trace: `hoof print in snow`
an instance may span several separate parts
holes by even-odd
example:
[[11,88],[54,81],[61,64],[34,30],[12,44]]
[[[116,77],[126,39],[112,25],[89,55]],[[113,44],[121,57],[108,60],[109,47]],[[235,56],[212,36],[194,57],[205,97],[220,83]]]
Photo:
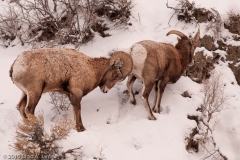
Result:
[[168,106],[167,105],[163,111],[163,107],[161,105],[160,110],[160,114],[169,114],[170,112],[170,107]]
[[191,98],[191,95],[187,92],[189,91],[186,91],[181,94],[184,98],[185,97]]
[[124,93],[120,93],[118,94],[119,98],[119,101],[121,105],[127,104],[126,103],[128,100],[130,96],[129,95],[129,94],[127,90],[126,90],[124,91],[122,92]]
[[107,124],[111,124],[111,119],[108,119],[106,123]]
[[123,93],[124,94],[129,94],[128,90],[124,90]]
[[110,114],[106,122],[106,124],[112,124],[113,122],[113,120]]
[[139,91],[135,91],[134,94],[137,95],[139,94]]

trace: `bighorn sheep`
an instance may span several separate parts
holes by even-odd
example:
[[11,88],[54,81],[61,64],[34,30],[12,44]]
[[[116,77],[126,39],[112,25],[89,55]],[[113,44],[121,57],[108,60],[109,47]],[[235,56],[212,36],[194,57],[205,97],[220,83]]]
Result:
[[78,132],[85,130],[81,118],[81,106],[80,102],[83,97],[98,86],[104,94],[118,82],[124,80],[132,70],[133,64],[132,59],[129,54],[121,51],[114,52],[110,59],[104,57],[96,58],[92,58],[84,54],[73,49],[57,49],[43,48],[24,52],[19,55],[12,65],[10,71],[10,76],[12,80],[22,92],[22,96],[17,106],[20,113],[23,118],[27,118],[27,114],[34,114],[35,108],[43,92],[56,91],[66,94],[68,96],[73,107],[76,129]]
[[134,81],[138,78],[143,81],[142,96],[142,100],[148,114],[148,119],[152,120],[156,119],[152,113],[149,105],[148,98],[153,86],[155,91],[153,111],[160,114],[160,105],[162,96],[167,83],[175,83],[181,76],[188,65],[190,66],[194,64],[194,51],[196,47],[196,43],[199,38],[200,31],[198,28],[198,31],[194,37],[190,39],[185,35],[179,31],[173,30],[167,33],[167,36],[171,34],[175,34],[179,36],[178,43],[174,46],[169,44],[157,42],[149,40],[140,41],[136,43],[131,47],[130,54],[133,60],[133,68],[132,72],[128,77],[127,87],[130,95],[130,102],[135,105],[136,103],[135,97],[132,89]]

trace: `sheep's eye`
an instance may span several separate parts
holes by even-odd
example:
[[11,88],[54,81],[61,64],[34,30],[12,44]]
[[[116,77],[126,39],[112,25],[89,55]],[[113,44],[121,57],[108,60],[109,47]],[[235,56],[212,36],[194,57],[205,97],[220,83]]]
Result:
[[112,76],[113,80],[117,78],[118,76],[115,72]]
[[189,40],[189,45],[193,45],[191,40],[190,42]]

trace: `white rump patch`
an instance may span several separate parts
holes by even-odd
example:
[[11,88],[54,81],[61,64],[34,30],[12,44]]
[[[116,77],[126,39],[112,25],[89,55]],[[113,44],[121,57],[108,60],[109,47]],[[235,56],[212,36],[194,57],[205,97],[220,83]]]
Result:
[[130,54],[133,60],[133,65],[134,63],[132,74],[133,74],[142,80],[143,80],[142,77],[142,72],[145,60],[146,60],[147,55],[147,51],[144,46],[143,46],[140,44],[134,44],[132,47],[132,52],[131,50]]
[[16,74],[22,73],[26,71],[26,66],[25,57],[22,53],[21,55],[19,55],[13,65],[13,73]]

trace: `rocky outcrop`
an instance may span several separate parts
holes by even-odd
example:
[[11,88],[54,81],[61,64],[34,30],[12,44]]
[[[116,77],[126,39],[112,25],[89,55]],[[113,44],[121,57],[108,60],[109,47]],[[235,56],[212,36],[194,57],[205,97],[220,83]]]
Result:
[[231,15],[230,14],[229,19],[228,21],[224,23],[224,27],[229,30],[229,32],[240,35],[240,15],[233,15],[235,14]]
[[[193,66],[187,68],[186,71],[186,76],[188,76],[194,81],[199,83],[203,82],[201,81],[210,77],[210,73],[214,68],[214,64],[217,64],[219,60],[223,61],[227,61],[229,62],[228,64],[230,68],[233,72],[237,81],[238,85],[240,85],[240,46],[237,46],[227,45],[224,40],[219,40],[217,41],[217,45],[214,44],[214,38],[210,36],[206,35],[204,37],[199,40],[198,45],[200,47],[204,47],[209,51],[211,51],[213,56],[205,56],[203,52],[196,52],[194,57],[195,63]],[[227,52],[226,59],[225,59],[219,55],[216,51],[217,50],[222,50]],[[233,39],[237,41],[239,41],[239,40],[238,36],[234,36]]]
[[226,59],[231,62],[229,62],[229,66],[233,72],[237,81],[238,85],[240,85],[240,46],[233,46],[229,45],[227,50],[226,53],[227,51]]
[[[214,57],[209,57],[205,56],[203,52],[197,52],[195,55],[194,60],[195,62],[193,66],[187,68],[186,73],[186,75],[192,79],[194,81],[201,84],[202,80],[207,79],[210,77],[210,73],[214,68],[214,63],[213,61]],[[217,55],[216,56],[217,58]]]

